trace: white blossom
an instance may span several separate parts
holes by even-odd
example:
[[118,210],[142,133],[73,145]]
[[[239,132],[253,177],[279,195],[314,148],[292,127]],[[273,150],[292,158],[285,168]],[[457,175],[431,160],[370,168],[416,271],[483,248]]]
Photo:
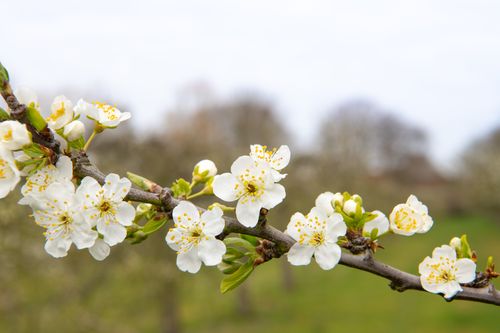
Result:
[[51,114],[46,118],[49,127],[55,130],[62,128],[73,120],[74,116],[73,105],[71,101],[62,95],[56,97],[53,102],[51,106]]
[[26,146],[31,144],[32,140],[31,135],[27,129],[25,124],[21,124],[21,123],[17,121],[8,120],[0,123],[0,144],[6,148],[13,151],[21,149]]
[[6,197],[17,185],[20,180],[20,172],[17,167],[12,152],[1,145],[0,146],[0,199]]
[[76,114],[84,114],[89,118],[96,121],[105,127],[112,128],[116,127],[122,122],[131,118],[131,114],[128,112],[122,112],[114,106],[99,102],[89,103],[83,100],[79,100],[75,109]]
[[47,189],[32,205],[36,223],[47,229],[45,233],[46,240],[45,249],[50,255],[56,258],[65,257],[73,242],[79,249],[88,248],[94,245],[95,240],[98,236],[96,231],[92,230],[92,226],[85,221],[75,197],[73,182],[67,181],[63,183],[52,183]]
[[207,266],[213,266],[220,263],[226,250],[225,244],[214,237],[223,232],[224,227],[223,212],[218,206],[201,214],[193,203],[182,201],[172,212],[175,225],[169,231],[166,237],[166,242],[173,250],[177,251],[177,265],[180,270],[195,273],[199,271],[202,262]]
[[305,216],[300,213],[295,213],[291,218],[290,222],[285,232],[297,241],[290,249],[287,255],[289,262],[293,265],[308,265],[313,255],[316,261],[321,268],[325,270],[331,269],[339,262],[341,255],[341,249],[337,243],[338,237],[346,235],[347,228],[340,214],[334,213],[328,216],[319,208],[315,207]]
[[380,211],[377,210],[370,213],[377,216],[373,219],[365,223],[363,227],[363,235],[367,237],[369,237],[374,229],[378,229],[376,236],[377,237],[381,236],[389,231],[389,221],[385,215]]
[[102,187],[93,177],[85,177],[76,191],[77,197],[81,205],[83,215],[90,224],[97,227],[97,231],[102,234],[106,243],[111,246],[115,245],[123,241],[127,235],[126,227],[131,225],[135,217],[135,210],[133,206],[123,200],[130,190],[131,186],[131,182],[126,178],[121,178],[115,174],[109,174],[105,179],[105,183]]
[[250,146],[250,152],[249,156],[256,161],[262,161],[268,164],[271,169],[271,173],[275,182],[277,182],[286,177],[286,174],[281,174],[280,171],[285,168],[288,164],[290,160],[291,153],[289,147],[286,145],[282,145],[277,149],[267,150],[267,146],[257,145],[259,144],[255,144]]
[[39,111],[40,111],[40,108],[37,95],[36,94],[33,90],[27,87],[21,86],[14,91],[15,95],[19,102],[27,106],[32,107]]
[[395,207],[390,215],[390,228],[394,233],[407,236],[412,235],[415,233],[424,233],[430,230],[433,224],[432,218],[428,214],[428,208],[418,200],[416,196],[410,195],[406,203],[399,204]]
[[216,176],[213,183],[213,188],[214,194],[222,200],[230,202],[238,200],[236,208],[236,215],[239,221],[244,225],[248,227],[254,227],[258,221],[261,208],[270,209],[282,202],[286,195],[285,190],[283,186],[275,183],[269,168],[263,162],[254,160],[248,156],[241,156],[231,165],[231,173],[226,173]]
[[433,293],[443,293],[445,298],[450,299],[462,290],[460,283],[467,283],[472,282],[475,278],[476,265],[471,259],[463,258],[457,260],[455,249],[447,245],[444,245],[433,250],[432,257],[426,257],[419,266],[420,280],[423,288],[427,291]]
[[78,139],[84,135],[85,133],[85,126],[82,121],[77,120],[75,120],[64,126],[63,134],[65,138],[69,141],[73,141]]
[[55,182],[63,183],[69,181],[73,178],[73,165],[70,158],[66,156],[61,156],[55,166],[51,164],[44,167],[32,175],[27,177],[26,182],[21,189],[23,197],[18,203],[22,205],[29,205],[35,201],[47,190],[48,186]]
[[110,246],[100,238],[96,238],[94,245],[89,248],[89,252],[95,260],[101,261],[108,257],[110,253]]

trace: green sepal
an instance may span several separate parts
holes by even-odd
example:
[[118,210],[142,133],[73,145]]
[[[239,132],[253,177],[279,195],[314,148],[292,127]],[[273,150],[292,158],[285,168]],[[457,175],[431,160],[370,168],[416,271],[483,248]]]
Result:
[[136,244],[140,243],[146,239],[147,239],[148,235],[142,231],[140,230],[138,230],[132,235],[131,240],[131,244]]
[[0,121],[3,121],[11,119],[10,115],[7,111],[0,107]]
[[461,243],[461,247],[459,257],[463,258],[467,258],[472,259],[473,257],[473,253],[471,248],[467,240],[467,238],[466,234],[465,234],[460,237]]
[[85,140],[83,136],[81,136],[81,137],[75,140],[68,142],[68,146],[71,148],[78,150],[83,150],[83,149],[85,145]]
[[45,120],[41,115],[37,109],[31,106],[27,106],[26,110],[26,114],[29,122],[37,131],[41,131],[47,127],[47,123]]
[[223,294],[229,291],[234,289],[244,282],[250,275],[254,269],[253,260],[249,260],[241,266],[234,272],[225,277],[221,282],[220,286],[220,290]]
[[167,216],[164,214],[158,214],[158,215],[149,220],[143,227],[142,231],[147,235],[153,233],[158,230],[166,224],[168,220]]
[[180,197],[184,197],[184,198],[190,195],[191,193],[191,187],[189,183],[185,180],[183,178],[179,178],[172,184],[171,188],[175,197],[179,198]]
[[370,239],[373,240],[377,239],[378,233],[378,228],[374,228],[374,230],[373,228],[370,234]]

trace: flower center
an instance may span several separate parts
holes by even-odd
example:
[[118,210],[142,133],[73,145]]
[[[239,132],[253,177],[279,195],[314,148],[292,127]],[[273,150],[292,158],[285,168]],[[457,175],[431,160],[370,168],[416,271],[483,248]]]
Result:
[[12,129],[10,129],[4,134],[3,139],[4,141],[8,141],[12,140],[13,136],[13,134]]
[[117,111],[118,111],[116,107],[100,102],[96,101],[97,102],[93,102],[93,103],[96,107],[104,112],[106,116],[109,120],[114,120],[118,119]]
[[104,201],[104,203],[103,201],[99,208],[101,212],[105,213],[109,211],[111,208],[111,206],[109,202],[108,201]]
[[312,235],[310,242],[310,244],[314,246],[318,246],[323,244],[325,240],[324,237],[324,233],[322,232],[314,232]]
[[249,182],[246,186],[247,192],[251,194],[256,192],[257,190],[256,186],[254,184],[250,183]]
[[55,121],[61,117],[65,114],[65,109],[64,102],[61,102],[61,107],[58,109],[47,118],[48,120]]
[[439,278],[442,280],[446,281],[448,281],[446,282],[455,280],[455,278],[450,272],[446,271],[442,271]]
[[395,223],[399,229],[403,230],[407,232],[414,230],[417,228],[417,221],[415,217],[405,209],[402,208],[396,212],[395,219]]

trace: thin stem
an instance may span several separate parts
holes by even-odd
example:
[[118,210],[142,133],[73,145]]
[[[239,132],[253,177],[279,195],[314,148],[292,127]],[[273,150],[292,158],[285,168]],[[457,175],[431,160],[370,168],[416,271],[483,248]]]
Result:
[[88,149],[91,143],[94,139],[98,133],[96,129],[95,127],[91,135],[88,139],[83,148],[84,151],[86,152]]
[[203,190],[199,192],[198,192],[187,197],[188,200],[203,196],[205,194]]

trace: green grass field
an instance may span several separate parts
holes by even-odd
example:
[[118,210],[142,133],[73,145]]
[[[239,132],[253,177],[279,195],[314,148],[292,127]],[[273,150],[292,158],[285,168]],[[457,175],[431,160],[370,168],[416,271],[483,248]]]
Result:
[[[50,259],[42,252],[43,240],[39,237],[33,241],[41,249],[30,266],[18,271],[14,277],[2,286],[2,297],[15,305],[0,308],[0,332],[168,332],[168,314],[176,313],[182,332],[244,333],[249,332],[404,332],[475,332],[498,332],[500,328],[499,308],[489,305],[459,301],[448,303],[436,295],[413,291],[399,293],[391,290],[386,280],[363,272],[340,266],[330,271],[322,271],[314,264],[307,267],[290,267],[294,287],[287,289],[283,286],[285,258],[273,261],[259,267],[244,285],[248,308],[244,315],[238,306],[243,291],[236,290],[222,296],[218,290],[221,274],[214,268],[204,268],[200,274],[194,275],[178,272],[172,261],[172,253],[163,243],[163,235],[159,234],[138,246],[123,245],[104,263],[96,263],[83,251],[73,251],[68,258],[57,260]],[[392,235],[381,241],[387,249],[377,252],[376,257],[394,266],[416,274],[419,262],[437,246],[447,243],[451,237],[466,233],[479,256],[478,266],[482,269],[487,255],[494,255],[500,263],[500,225],[480,218],[436,219],[435,225],[428,234],[405,237]],[[30,230],[36,226],[24,225]]]

